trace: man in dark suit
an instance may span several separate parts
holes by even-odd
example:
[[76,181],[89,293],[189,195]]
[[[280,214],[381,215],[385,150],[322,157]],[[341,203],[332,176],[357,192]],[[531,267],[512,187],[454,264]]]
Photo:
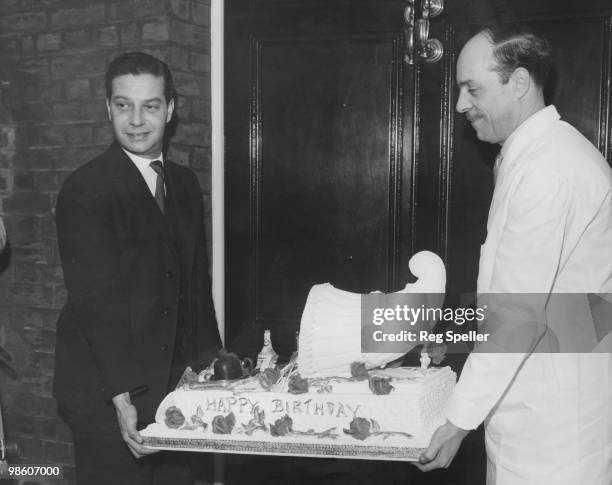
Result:
[[[62,414],[73,432],[77,479],[80,484],[151,483],[153,475],[166,466],[159,463],[185,455],[155,452],[144,447],[138,430],[153,420],[156,408],[166,393],[174,387],[186,365],[209,363],[221,345],[214,312],[202,216],[201,193],[197,179],[190,170],[164,159],[163,150],[165,127],[172,117],[175,105],[173,81],[167,64],[147,54],[135,52],[121,55],[110,63],[106,76],[106,92],[108,113],[116,140],[104,153],[79,168],[67,178],[59,194],[56,213],[59,245],[68,297],[58,322],[54,390]],[[181,483],[181,476],[189,477],[189,472],[175,470],[171,483]]]

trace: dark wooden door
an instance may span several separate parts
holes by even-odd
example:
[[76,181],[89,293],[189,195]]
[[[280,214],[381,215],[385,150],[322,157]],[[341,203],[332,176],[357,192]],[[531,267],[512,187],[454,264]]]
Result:
[[411,227],[412,187],[412,115],[414,99],[412,73],[403,62],[403,1],[346,1],[310,2],[255,0],[248,2],[228,2],[226,66],[227,118],[226,130],[227,202],[227,340],[250,352],[257,352],[264,329],[270,327],[276,349],[286,357],[294,349],[295,335],[308,291],[313,284],[328,282],[348,291],[394,290],[408,278],[407,260],[412,252]]

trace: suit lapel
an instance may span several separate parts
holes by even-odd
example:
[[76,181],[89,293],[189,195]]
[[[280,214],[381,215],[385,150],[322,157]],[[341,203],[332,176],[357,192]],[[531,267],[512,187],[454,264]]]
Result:
[[121,148],[114,142],[109,150],[110,155],[109,159],[114,166],[108,168],[113,170],[118,189],[122,197],[122,203],[132,206],[145,216],[158,219],[162,216],[156,202],[139,170]]
[[194,222],[193,208],[190,199],[190,190],[185,179],[172,163],[165,163],[167,199],[171,200],[166,213],[173,223],[177,243],[180,247],[179,254],[186,268],[190,269],[193,258],[197,226]]
[[143,228],[163,225],[161,229],[162,240],[170,249],[176,255],[177,249],[174,236],[165,216],[161,212],[142,175],[138,169],[117,143],[113,143],[109,150],[110,169],[114,174],[117,188],[123,209],[129,214],[136,214],[137,226]]

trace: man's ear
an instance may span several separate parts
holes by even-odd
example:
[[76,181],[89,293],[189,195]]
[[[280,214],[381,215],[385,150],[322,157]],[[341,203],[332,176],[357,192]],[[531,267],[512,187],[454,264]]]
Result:
[[107,115],[110,122],[111,120],[112,122],[111,113],[110,102],[109,98],[106,98]]
[[173,98],[169,101],[168,105],[168,109],[166,119],[166,123],[170,122],[170,121],[172,118],[174,110],[175,104],[174,98]]
[[512,89],[514,93],[517,98],[522,98],[529,90],[532,82],[530,74],[528,70],[523,67],[519,67],[515,69],[510,78],[510,82],[512,83]]

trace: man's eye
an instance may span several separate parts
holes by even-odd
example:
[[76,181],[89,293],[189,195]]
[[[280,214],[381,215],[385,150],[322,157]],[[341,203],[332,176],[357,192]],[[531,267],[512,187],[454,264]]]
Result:
[[155,111],[159,109],[159,106],[155,105],[150,105],[146,106],[146,109],[150,111]]
[[469,88],[468,91],[470,94],[473,94],[477,92],[478,90],[478,88]]
[[116,105],[115,106],[119,109],[124,109],[128,106],[126,105],[128,104],[119,102],[114,104]]

